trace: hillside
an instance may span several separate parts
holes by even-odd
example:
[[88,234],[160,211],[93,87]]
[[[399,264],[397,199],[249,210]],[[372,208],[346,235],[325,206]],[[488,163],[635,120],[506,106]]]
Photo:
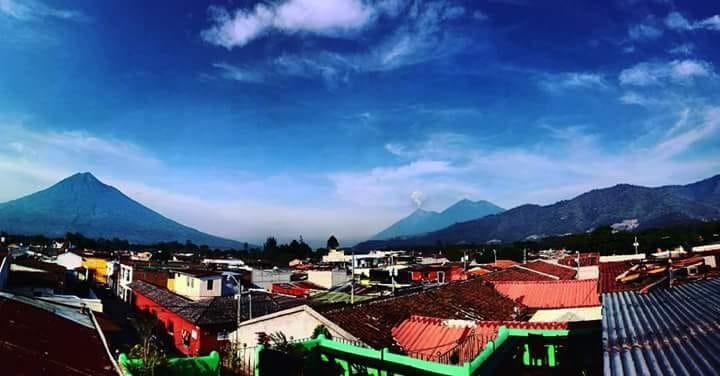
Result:
[[405,236],[416,235],[441,229],[453,224],[483,217],[487,215],[499,213],[503,211],[504,209],[487,201],[471,201],[464,198],[441,212],[429,211],[418,208],[410,215],[396,222],[372,237],[372,239],[382,240],[396,237]]
[[571,233],[579,233],[591,230],[599,226],[617,223],[627,219],[637,219],[641,229],[691,221],[705,221],[720,219],[720,175],[702,181],[682,186],[666,186],[654,188],[622,184],[608,188],[594,190],[580,195],[572,199],[545,206],[535,205],[523,205],[501,213],[462,223],[455,224],[441,230],[419,236],[404,238],[397,238],[385,241],[369,241],[357,245],[361,249],[410,246],[417,245],[432,245],[441,242],[447,244],[470,243],[483,243],[493,240],[499,240],[504,242]]

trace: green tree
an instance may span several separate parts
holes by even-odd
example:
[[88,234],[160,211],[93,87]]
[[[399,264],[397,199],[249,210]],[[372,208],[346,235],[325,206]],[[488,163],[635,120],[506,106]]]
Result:
[[339,243],[337,239],[334,235],[332,235],[328,238],[327,243],[327,248],[330,249],[336,249],[339,247]]

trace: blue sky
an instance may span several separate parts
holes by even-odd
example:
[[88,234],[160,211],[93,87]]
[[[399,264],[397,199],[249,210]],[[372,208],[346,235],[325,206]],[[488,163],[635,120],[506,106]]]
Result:
[[366,238],[416,208],[441,209],[462,198],[489,200],[507,208],[526,203],[548,204],[592,189],[622,182],[649,185],[684,183],[720,173],[720,76],[720,6],[707,1],[662,1],[642,0],[541,2],[518,0],[461,1],[457,0],[304,0],[201,2],[0,0],[0,201],[9,200],[44,187],[74,172],[89,171],[154,209],[184,223],[215,234],[257,242],[272,234],[284,240],[300,235],[315,241],[334,233],[347,245]]

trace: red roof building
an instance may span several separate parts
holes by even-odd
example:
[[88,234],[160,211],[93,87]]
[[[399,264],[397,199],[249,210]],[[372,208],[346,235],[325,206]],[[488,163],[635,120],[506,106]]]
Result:
[[410,356],[418,358],[437,362],[462,364],[473,359],[482,351],[489,341],[494,340],[501,326],[523,329],[567,329],[569,325],[565,322],[551,322],[547,323],[516,321],[485,321],[451,320],[413,315],[392,329],[392,334],[399,347]]
[[484,320],[511,320],[524,313],[525,307],[498,293],[491,284],[481,279],[472,279],[449,284],[412,294],[364,303],[323,313],[323,315],[368,345],[375,348],[396,347],[396,343],[392,337],[391,329],[413,315],[437,317],[445,319]]
[[554,276],[561,280],[571,280],[575,279],[577,272],[576,270],[570,267],[566,266],[538,260],[539,261],[534,261],[521,265],[524,268],[530,269],[536,271]]
[[545,309],[587,307],[600,306],[600,302],[597,290],[598,280],[594,279],[587,280],[555,281],[519,281],[509,282],[503,281],[493,282],[497,291],[506,296],[530,308]]
[[91,376],[118,375],[115,366],[90,313],[2,293],[0,298],[0,360],[3,375],[36,375]]
[[[221,351],[228,341],[227,334],[237,327],[237,300],[232,296],[211,298],[200,300],[192,300],[139,279],[129,285],[133,293],[133,304],[139,311],[147,311],[154,315],[167,331],[175,348],[183,354],[192,356],[205,355],[214,350]],[[305,300],[285,297],[280,297],[258,292],[252,294],[252,317],[258,317],[263,315],[303,304]],[[241,321],[248,320],[250,316],[246,309],[241,309]]]
[[280,283],[276,283],[272,284],[271,290],[273,293],[298,297],[309,297],[311,293],[319,291],[325,291],[326,289],[322,287],[306,281],[296,281],[298,282]]

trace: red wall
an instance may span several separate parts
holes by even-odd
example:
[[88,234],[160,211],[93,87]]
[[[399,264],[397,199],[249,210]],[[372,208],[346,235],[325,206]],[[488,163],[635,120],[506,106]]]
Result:
[[[220,351],[224,348],[228,341],[217,341],[217,331],[198,327],[184,319],[178,315],[155,303],[155,302],[139,293],[134,292],[134,306],[139,310],[148,310],[159,320],[170,336],[168,328],[172,328],[172,342],[177,350],[185,355],[194,356],[206,355],[213,350]],[[182,335],[184,329],[189,335],[189,343],[186,345]],[[196,339],[192,338],[192,331],[196,331]]]

